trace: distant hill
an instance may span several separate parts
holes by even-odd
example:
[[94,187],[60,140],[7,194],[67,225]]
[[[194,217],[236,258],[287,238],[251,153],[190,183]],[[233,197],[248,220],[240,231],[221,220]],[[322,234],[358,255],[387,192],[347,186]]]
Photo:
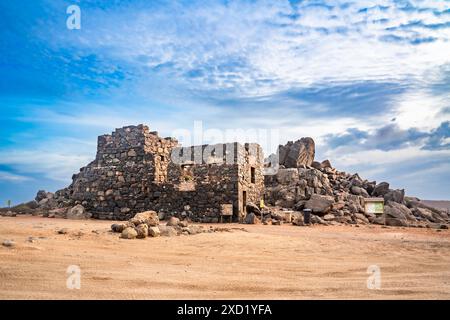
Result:
[[450,210],[450,201],[442,200],[421,200],[421,202],[425,203],[425,204],[438,209],[445,210]]

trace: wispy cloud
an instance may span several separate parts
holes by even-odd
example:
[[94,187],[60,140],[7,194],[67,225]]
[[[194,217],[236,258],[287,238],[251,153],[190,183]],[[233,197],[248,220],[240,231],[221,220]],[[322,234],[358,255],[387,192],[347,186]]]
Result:
[[22,182],[32,180],[29,177],[15,174],[5,171],[0,171],[0,181],[13,182]]

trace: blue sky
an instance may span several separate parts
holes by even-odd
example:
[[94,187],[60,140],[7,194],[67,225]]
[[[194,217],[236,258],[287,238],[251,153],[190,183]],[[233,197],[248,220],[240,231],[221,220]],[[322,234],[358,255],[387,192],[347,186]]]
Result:
[[[353,172],[371,180],[390,181],[393,187],[405,188],[407,193],[428,199],[450,199],[450,0],[400,1],[389,0],[369,1],[94,1],[35,1],[0,2],[0,204],[11,198],[16,203],[33,198],[38,189],[56,190],[70,184],[71,176],[95,157],[96,136],[125,125],[145,123],[167,137],[179,128],[192,129],[194,121],[202,121],[203,127],[223,130],[237,128],[278,129],[280,143],[309,135],[316,140],[318,160],[329,158],[338,169]],[[67,6],[77,4],[81,10],[81,30],[70,30],[66,28]]]

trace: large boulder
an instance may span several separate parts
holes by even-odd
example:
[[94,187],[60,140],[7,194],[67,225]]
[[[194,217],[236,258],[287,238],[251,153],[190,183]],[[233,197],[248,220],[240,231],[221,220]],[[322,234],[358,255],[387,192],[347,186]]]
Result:
[[426,220],[430,222],[439,223],[445,223],[446,221],[441,215],[426,208],[420,208],[420,207],[412,210],[413,214],[418,217],[422,220]]
[[259,223],[259,220],[253,212],[249,213],[248,213],[245,218],[244,221],[245,224],[255,224]]
[[417,198],[411,197],[406,197],[405,196],[404,201],[407,207],[413,210],[419,208],[426,209],[432,212],[443,219],[446,220],[449,218],[447,213],[437,208],[432,207],[424,203]]
[[322,216],[328,213],[331,209],[334,202],[334,198],[330,196],[319,195],[317,194],[313,194],[309,200],[305,203],[305,208],[307,209],[311,209],[313,213],[317,215]]
[[368,198],[369,196],[369,195],[366,190],[362,187],[357,186],[353,185],[350,190],[352,194],[357,195],[364,196],[362,197]]
[[288,168],[286,169],[280,168],[277,173],[276,176],[276,180],[279,184],[286,185],[292,184],[297,182],[299,179],[299,174],[297,168]]
[[258,215],[261,215],[261,212],[259,207],[255,204],[251,202],[248,202],[246,205],[246,209],[247,213],[254,213]]
[[388,193],[390,189],[389,188],[389,183],[385,182],[380,182],[382,183],[377,184],[374,189],[372,193],[372,196],[378,197],[382,197],[387,193]]
[[91,218],[92,215],[88,212],[86,212],[85,208],[80,204],[78,204],[68,210],[66,214],[66,218],[69,219],[73,219],[78,220],[83,219],[87,219]]
[[284,146],[280,145],[278,149],[279,155],[279,164],[283,165],[287,168],[296,168],[302,165],[310,166],[314,160],[315,152],[315,144],[313,139],[309,137],[305,137],[307,138],[302,138],[294,142],[290,141]]
[[404,189],[398,189],[396,190],[388,190],[390,191],[385,194],[384,193],[384,198],[385,202],[391,201],[394,202],[403,204],[405,193]]
[[44,199],[47,198],[47,192],[44,190],[39,190],[37,193],[35,198],[36,202],[39,202]]
[[159,220],[158,215],[155,211],[145,211],[143,212],[137,213],[134,217],[130,219],[130,222],[137,226],[141,224],[145,224],[149,227],[152,226],[156,226],[159,224]]
[[321,168],[325,169],[326,168],[332,168],[331,162],[327,159],[325,161],[324,159],[321,163]]
[[408,226],[412,222],[418,221],[414,217],[410,209],[404,205],[394,202],[390,201],[386,204],[385,209],[386,224],[393,226]]

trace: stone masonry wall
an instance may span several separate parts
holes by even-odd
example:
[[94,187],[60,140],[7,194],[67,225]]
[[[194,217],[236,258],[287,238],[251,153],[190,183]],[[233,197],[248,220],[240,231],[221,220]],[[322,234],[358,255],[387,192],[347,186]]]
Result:
[[[81,204],[97,218],[104,219],[128,219],[138,212],[149,210],[155,210],[173,215],[189,215],[194,221],[215,222],[219,220],[222,204],[232,204],[235,221],[245,215],[242,192],[246,192],[247,202],[259,203],[264,193],[263,162],[262,148],[255,144],[242,145],[238,143],[198,146],[180,149],[177,140],[169,138],[160,138],[156,132],[150,132],[148,126],[138,125],[117,129],[110,135],[98,136],[98,146],[96,158],[73,177],[72,185],[59,192],[69,196],[71,200]],[[175,155],[183,154],[183,159],[173,157],[172,150]],[[252,183],[252,167],[254,179]]]

